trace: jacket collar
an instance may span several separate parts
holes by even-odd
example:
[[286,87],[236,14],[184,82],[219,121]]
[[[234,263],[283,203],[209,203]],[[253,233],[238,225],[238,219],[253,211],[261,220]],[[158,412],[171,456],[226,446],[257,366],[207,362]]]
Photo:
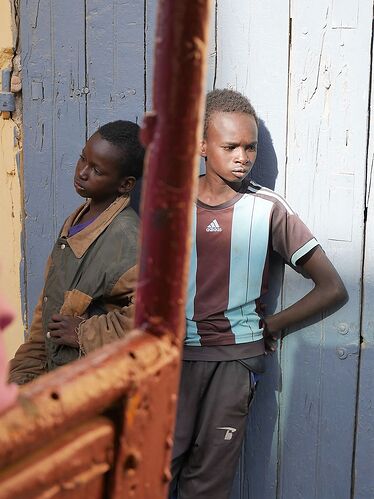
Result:
[[81,258],[90,246],[100,235],[119,213],[130,204],[130,198],[127,194],[119,197],[102,213],[90,224],[78,233],[68,238],[68,231],[88,208],[90,203],[90,200],[78,208],[68,217],[63,226],[60,237],[65,237],[67,240],[70,247],[77,258]]

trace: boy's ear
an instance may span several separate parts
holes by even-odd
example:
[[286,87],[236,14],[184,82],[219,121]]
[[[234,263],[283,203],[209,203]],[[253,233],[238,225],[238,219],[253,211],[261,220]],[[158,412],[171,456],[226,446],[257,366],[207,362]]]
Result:
[[205,157],[207,157],[206,148],[206,144],[205,140],[202,140],[200,143],[200,153],[201,157],[207,158]]
[[124,177],[121,181],[120,185],[118,189],[118,192],[122,195],[126,193],[130,193],[134,188],[136,183],[136,181],[135,177],[131,176],[127,177]]

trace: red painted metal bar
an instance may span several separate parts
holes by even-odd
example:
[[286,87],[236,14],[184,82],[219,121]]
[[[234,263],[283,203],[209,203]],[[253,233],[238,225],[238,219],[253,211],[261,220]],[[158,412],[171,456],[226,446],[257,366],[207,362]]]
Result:
[[204,99],[204,89],[210,0],[160,0],[159,5],[155,53],[156,58],[153,93],[154,113],[146,116],[142,133],[143,142],[148,145],[147,162],[143,192],[140,270],[134,326],[158,335],[166,333],[174,335],[177,342],[184,337],[185,311],[185,298],[189,258],[191,213],[197,177],[198,155]]
[[179,360],[179,352],[169,336],[157,337],[141,331],[133,331],[127,339],[110,344],[80,360],[45,375],[21,388],[17,403],[0,417],[0,499],[52,497],[56,499],[79,499],[83,497],[120,499],[125,498],[162,499],[167,496],[176,396],[176,383]]
[[171,346],[169,338],[165,337],[163,341],[139,331],[133,331],[126,340],[110,344],[77,362],[62,367],[58,370],[51,372],[24,386],[20,391],[17,403],[0,417],[0,469],[24,455],[40,447],[75,425],[82,423],[95,414],[100,414],[125,395],[144,384],[170,363],[176,363],[178,355],[176,348]]

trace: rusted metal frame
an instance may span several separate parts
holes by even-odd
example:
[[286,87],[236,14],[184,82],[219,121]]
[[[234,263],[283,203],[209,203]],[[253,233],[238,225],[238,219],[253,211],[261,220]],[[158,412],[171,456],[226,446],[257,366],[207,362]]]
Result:
[[160,339],[143,332],[135,331],[129,335],[129,339],[108,345],[85,358],[45,375],[21,389],[16,405],[1,416],[0,433],[0,469],[32,451],[39,448],[63,432],[95,415],[103,412],[127,394],[131,396],[147,378],[151,378],[164,368],[178,359],[179,353],[167,337]]
[[175,359],[152,377],[148,378],[128,400],[124,420],[124,432],[121,438],[118,452],[116,457],[110,494],[111,499],[133,498],[160,499],[167,497],[167,490],[170,477],[169,464],[173,440],[172,436],[174,428],[174,416],[176,407],[175,380],[175,373],[178,366],[178,359]]
[[78,490],[82,493],[82,489],[96,491],[100,493],[89,497],[102,497],[106,484],[105,475],[113,464],[115,432],[112,422],[106,418],[98,417],[58,437],[41,449],[19,460],[13,465],[0,473],[0,499],[36,499],[42,497],[51,497],[56,498],[62,496],[66,497],[66,493]]
[[204,96],[210,0],[159,0],[155,53],[155,63],[153,93],[154,113],[145,117],[142,139],[148,147],[143,196],[140,271],[135,320],[135,326],[157,335],[170,334],[176,342],[181,342],[185,332],[185,304],[187,277],[190,251],[190,230],[192,210],[198,173],[198,154],[202,131],[202,120]]

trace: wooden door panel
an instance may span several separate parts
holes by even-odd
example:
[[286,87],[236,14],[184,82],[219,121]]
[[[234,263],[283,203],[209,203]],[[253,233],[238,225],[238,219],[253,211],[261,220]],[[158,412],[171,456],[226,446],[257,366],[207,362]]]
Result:
[[137,2],[120,1],[104,2],[100,0],[87,0],[87,36],[86,40],[88,85],[89,89],[87,117],[87,132],[90,136],[98,127],[107,122],[121,119],[134,121],[140,124],[144,111],[145,98],[144,65],[144,8],[143,1]]
[[[310,228],[340,273],[347,287],[350,297],[348,304],[334,314],[287,336],[283,343],[282,354],[282,391],[280,403],[280,496],[285,498],[301,496],[305,499],[350,498],[360,340],[360,305],[363,232],[367,128],[366,111],[368,104],[368,80],[369,76],[372,2],[361,2],[356,27],[346,30],[343,16],[338,23],[338,15],[344,15],[344,9],[335,10],[336,2],[322,0],[312,5],[307,2],[291,2],[292,38],[290,57],[290,76],[287,177],[287,199]],[[286,273],[284,292],[286,306],[311,289],[311,284],[290,271]],[[354,1],[355,9],[358,13],[358,1]],[[360,52],[360,62],[356,56]]]
[[27,2],[21,2],[20,19],[20,34],[22,42],[23,121],[24,129],[23,157],[25,224],[23,243],[25,270],[23,295],[26,311],[26,319],[31,322],[33,311],[42,288],[45,264],[64,219],[81,200],[75,192],[73,186],[73,177],[75,166],[86,136],[86,96],[83,90],[85,86],[84,0],[69,0],[62,2],[52,2],[48,0],[31,0]]

